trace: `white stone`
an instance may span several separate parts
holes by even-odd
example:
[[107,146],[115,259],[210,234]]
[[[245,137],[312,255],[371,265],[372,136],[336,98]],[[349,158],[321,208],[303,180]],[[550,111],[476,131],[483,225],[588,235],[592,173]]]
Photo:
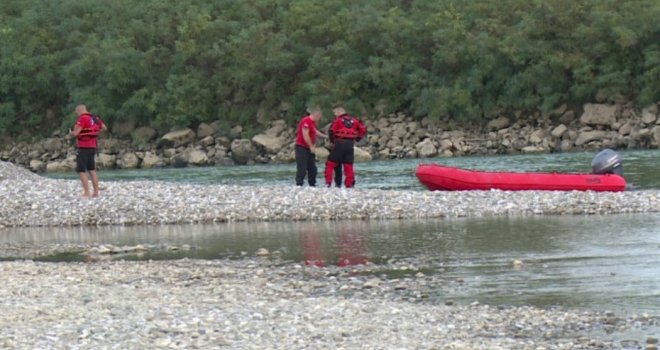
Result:
[[620,106],[616,105],[596,104],[588,103],[583,106],[584,111],[580,119],[580,123],[588,125],[610,125],[614,123],[619,113]]

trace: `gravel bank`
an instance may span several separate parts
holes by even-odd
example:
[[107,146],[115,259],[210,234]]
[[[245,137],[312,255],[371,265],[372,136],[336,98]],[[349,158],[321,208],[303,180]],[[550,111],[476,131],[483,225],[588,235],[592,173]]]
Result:
[[[613,314],[554,309],[547,310],[530,307],[491,307],[484,305],[456,305],[425,297],[429,289],[443,287],[430,285],[426,276],[418,274],[395,280],[381,279],[361,274],[359,267],[349,269],[336,267],[320,268],[292,264],[278,265],[260,259],[200,261],[183,259],[177,261],[74,263],[59,264],[24,261],[0,263],[2,311],[0,315],[0,348],[79,349],[138,349],[146,348],[171,349],[214,348],[243,349],[589,349],[644,348],[646,342],[657,341],[657,334],[647,334],[649,327],[657,327],[658,320],[644,315],[620,317]],[[637,339],[621,335],[636,330]]]
[[494,191],[432,192],[352,189],[302,188],[291,186],[252,187],[219,185],[215,186],[146,181],[134,182],[102,182],[103,191],[100,198],[81,200],[81,187],[79,181],[47,179],[5,162],[0,162],[0,193],[4,194],[0,208],[0,227],[39,226],[118,225],[199,223],[241,221],[265,221],[430,218],[500,215],[541,215],[638,213],[660,211],[660,191],[636,191],[613,193],[528,191],[518,192]]
[[[0,262],[0,301],[0,348],[77,349],[217,349],[601,349],[652,349],[659,336],[658,318],[647,315],[622,315],[565,309],[543,309],[531,307],[494,307],[480,304],[456,305],[437,296],[455,286],[439,278],[414,272],[397,279],[386,278],[380,266],[328,267],[318,268],[260,258],[239,260],[101,261],[86,263],[39,263],[28,260]],[[79,181],[46,179],[5,162],[0,162],[0,227],[37,226],[173,224],[237,221],[311,220],[345,219],[345,208],[352,208],[352,219],[433,218],[496,215],[577,214],[659,212],[658,190],[620,193],[552,192],[434,192],[316,189],[289,187],[204,186],[155,182],[104,182],[101,198],[81,200]],[[17,247],[6,256],[31,256],[28,247]]]

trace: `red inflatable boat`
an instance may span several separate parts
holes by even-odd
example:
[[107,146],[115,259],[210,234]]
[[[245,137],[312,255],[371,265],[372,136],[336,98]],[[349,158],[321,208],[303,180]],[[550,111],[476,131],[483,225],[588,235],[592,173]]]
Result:
[[468,170],[434,164],[421,164],[417,167],[416,175],[420,182],[431,190],[446,190],[450,191],[471,190],[489,190],[493,189],[506,190],[539,190],[562,191],[624,191],[626,187],[626,181],[622,176],[614,174],[546,173],[524,172],[493,172]]

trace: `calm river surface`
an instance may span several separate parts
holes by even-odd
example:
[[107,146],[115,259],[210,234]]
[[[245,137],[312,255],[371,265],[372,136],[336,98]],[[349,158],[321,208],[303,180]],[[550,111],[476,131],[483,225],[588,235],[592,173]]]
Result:
[[[577,153],[546,154],[542,155],[513,155],[418,159],[410,159],[379,161],[364,163],[355,163],[357,187],[364,188],[426,190],[418,182],[414,174],[415,168],[420,162],[429,163],[433,162],[462,168],[484,170],[570,172],[591,172],[591,161],[596,152],[581,152]],[[149,169],[100,171],[101,180],[155,180],[209,184],[256,185],[294,185],[295,164],[278,164],[276,165],[263,165],[216,167]],[[651,188],[660,189],[660,177],[658,173],[660,166],[660,150],[648,151],[617,151],[623,159],[624,175],[628,183],[640,189]],[[77,179],[77,174],[73,173],[47,174],[51,177]],[[322,180],[323,163],[318,162],[319,176],[318,180]]]
[[[245,223],[210,225],[143,227],[25,228],[0,230],[0,243],[45,245],[78,244],[148,245],[153,248],[148,255],[121,257],[125,259],[169,259],[187,257],[208,259],[225,258],[232,259],[254,254],[260,248],[281,252],[281,263],[299,264],[306,261],[327,265],[344,265],[367,261],[388,266],[403,264],[420,267],[425,274],[436,274],[455,286],[430,297],[467,303],[474,301],[498,305],[570,306],[608,310],[625,310],[660,315],[660,214],[636,214],[632,215],[492,218],[398,221],[361,221],[298,223]],[[153,180],[190,182],[203,184],[278,185],[291,184],[295,165],[289,164],[227,167],[117,171],[101,171],[102,180]],[[445,158],[423,160],[467,168],[491,170],[589,172],[593,153],[570,153],[566,154]],[[423,190],[412,173],[420,160],[392,160],[357,164],[358,187]],[[626,179],[640,190],[660,188],[660,151],[621,151]],[[42,258],[52,261],[85,259],[80,253]],[[387,275],[398,277],[406,272],[393,269]],[[49,176],[75,178],[75,173]],[[523,261],[522,267],[513,266],[513,260]]]

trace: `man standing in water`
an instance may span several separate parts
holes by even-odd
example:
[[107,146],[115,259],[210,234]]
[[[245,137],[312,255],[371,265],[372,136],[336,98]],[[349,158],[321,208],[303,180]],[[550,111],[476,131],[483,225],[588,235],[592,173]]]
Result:
[[100,132],[107,130],[106,126],[100,117],[90,114],[85,105],[78,105],[75,109],[78,118],[74,127],[69,133],[78,139],[76,143],[78,149],[76,170],[79,174],[83,188],[83,197],[90,197],[90,192],[88,180],[86,173],[88,171],[92,181],[93,189],[92,197],[99,197],[99,182],[95,165],[95,160],[97,145],[97,139]]
[[330,187],[332,183],[334,170],[339,164],[343,164],[343,168],[345,177],[345,186],[349,188],[353,187],[355,183],[355,179],[353,166],[354,158],[354,147],[355,143],[360,141],[366,134],[366,128],[359,120],[347,114],[343,106],[338,105],[333,108],[333,112],[336,117],[329,129],[329,138],[334,144],[333,148],[326,163],[325,176],[326,185]]
[[328,137],[317,129],[316,124],[321,120],[322,114],[320,107],[313,107],[308,110],[309,113],[301,119],[298,125],[295,148],[295,155],[297,168],[295,181],[297,186],[302,186],[306,175],[310,186],[316,186],[317,169],[315,161],[316,136]]

